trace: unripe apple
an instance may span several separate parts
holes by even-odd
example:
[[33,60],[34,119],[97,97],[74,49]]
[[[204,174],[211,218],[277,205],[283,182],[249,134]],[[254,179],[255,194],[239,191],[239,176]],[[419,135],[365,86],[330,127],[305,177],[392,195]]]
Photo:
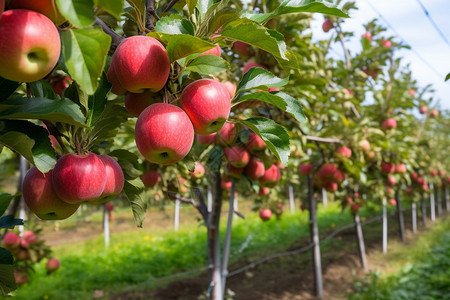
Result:
[[259,178],[259,182],[260,186],[265,187],[269,187],[269,188],[273,187],[277,185],[281,178],[280,170],[279,169],[276,164],[274,164],[266,170],[263,176]]
[[61,14],[54,0],[39,0],[35,1],[25,0],[12,0],[8,5],[10,9],[24,9],[34,11],[42,14],[48,17],[54,23],[59,26],[66,21],[65,17]]
[[61,45],[59,34],[57,29],[52,21],[42,14],[33,11],[20,9],[6,11],[2,13],[0,21],[0,76],[13,81],[24,82],[33,82],[41,79],[51,72],[57,63],[60,55]]
[[222,83],[226,88],[228,91],[230,95],[230,98],[233,98],[236,92],[237,87],[236,86],[236,85],[228,81],[224,81],[226,82],[222,82]]
[[397,201],[393,198],[392,197],[389,201],[389,202],[392,206],[396,206],[397,205]]
[[365,151],[369,151],[370,149],[370,143],[369,141],[365,139],[366,140],[361,140],[359,143],[359,148],[360,146],[361,150]]
[[303,164],[299,165],[298,170],[300,174],[300,175],[305,176],[311,175],[313,167],[311,163],[305,163],[307,164]]
[[260,187],[259,190],[258,195],[268,195],[270,191],[269,188],[265,187]]
[[162,180],[161,179],[161,178],[158,171],[156,170],[149,170],[141,176],[141,179],[145,186],[148,187],[153,187]]
[[269,209],[264,209],[262,210],[261,210],[259,215],[262,221],[265,221],[263,222],[270,220],[270,219],[272,215],[272,211]]
[[180,108],[171,104],[159,103],[154,103],[143,111],[138,118],[135,128],[135,139],[138,150],[144,157],[151,162],[164,165],[176,163],[185,157],[191,149],[194,138],[194,129],[188,115]]
[[370,159],[373,159],[375,156],[375,152],[374,151],[370,151],[368,155],[369,160]]
[[2,242],[4,247],[10,251],[18,248],[19,246],[20,241],[20,237],[16,234],[12,232],[7,232],[3,238]]
[[406,173],[407,171],[406,165],[402,163],[400,165],[399,163],[396,167],[396,172],[399,173]]
[[59,260],[55,258],[52,258],[48,260],[46,264],[47,273],[51,273],[59,269],[60,265],[60,261]]
[[196,135],[197,141],[200,145],[210,145],[215,143],[216,137],[216,133],[211,133],[213,134],[205,135],[200,135],[198,134]]
[[98,199],[101,195],[105,187],[106,181],[106,173],[104,164],[98,156],[92,153],[80,155],[71,153],[65,155],[58,160],[52,174],[52,181],[54,190],[59,197],[65,202],[74,204]]
[[28,277],[26,273],[21,271],[15,271],[14,274],[15,280],[16,282],[19,286],[24,284],[28,282]]
[[245,175],[254,180],[256,180],[263,176],[265,172],[265,168],[263,163],[257,158],[253,157],[245,168],[244,171]]
[[245,74],[249,69],[253,67],[257,67],[265,69],[267,69],[266,67],[258,63],[254,62],[247,62],[244,66],[243,70],[243,74]]
[[124,90],[135,93],[141,93],[148,89],[153,92],[157,92],[163,88],[168,78],[170,70],[170,62],[166,50],[159,41],[151,37],[138,35],[127,38],[121,42],[112,57],[110,67],[108,71],[108,79],[113,85],[111,91],[122,96]]
[[366,33],[362,34],[362,38],[366,38],[367,40],[372,41],[372,34],[369,32],[364,32]]
[[235,43],[234,41],[233,47],[232,47],[235,52],[244,59],[250,57],[252,54],[252,47],[248,44],[243,42],[237,41]]
[[193,179],[198,179],[203,177],[205,173],[205,167],[199,162],[195,162],[194,172],[190,172],[191,177],[195,178]]
[[53,186],[53,177],[54,171],[52,170],[44,174],[39,171],[36,167],[32,167],[25,176],[22,187],[23,198],[29,209],[42,220],[62,220],[67,218],[74,214],[78,208],[80,204],[70,204],[65,202],[57,195]]
[[336,191],[338,188],[338,184],[335,182],[329,182],[324,185],[324,189],[327,191],[332,192]]
[[125,107],[130,114],[136,117],[138,117],[143,110],[152,104],[157,103],[156,94],[150,91],[146,91],[142,93],[133,93],[129,92],[125,94],[124,101]]
[[391,41],[387,40],[383,40],[382,44],[385,48],[389,49],[392,45]]
[[221,145],[224,146],[229,146],[233,144],[237,137],[237,130],[235,124],[226,122],[223,126],[217,133],[216,138],[216,142]]
[[329,19],[325,19],[325,20],[322,25],[322,28],[324,32],[329,32],[329,30],[330,30],[334,27],[332,23]]
[[416,94],[416,91],[413,89],[409,89],[408,92],[413,98]]
[[95,204],[102,204],[111,200],[117,197],[121,192],[123,188],[124,184],[124,175],[122,169],[116,160],[111,157],[107,155],[100,155],[98,156],[104,164],[105,168],[105,174],[106,180],[104,189],[100,197],[94,201],[90,201],[90,203]]
[[223,84],[211,79],[200,79],[188,85],[183,91],[180,98],[180,105],[189,117],[194,127],[195,133],[205,135],[219,131],[223,126],[229,116],[231,107],[230,94]]
[[350,158],[352,153],[351,149],[345,146],[344,147],[340,147],[340,148],[336,150],[336,153],[341,155],[347,158]]
[[225,156],[230,164],[234,167],[239,168],[243,168],[249,163],[250,159],[250,154],[243,148],[239,146],[232,146],[234,147],[225,148],[224,151]]
[[439,111],[435,109],[431,109],[433,110],[430,110],[429,115],[430,118],[434,118],[438,116],[439,115]]
[[268,146],[266,144],[256,133],[252,132],[251,132],[248,137],[248,142],[247,140],[246,146],[247,150],[253,153],[253,152],[263,150]]
[[204,52],[198,56],[207,55],[214,55],[220,57],[221,57],[221,49],[219,45],[217,43],[216,46],[213,48]]
[[385,129],[395,129],[397,127],[397,123],[395,119],[391,118],[388,119],[382,122],[382,128]]

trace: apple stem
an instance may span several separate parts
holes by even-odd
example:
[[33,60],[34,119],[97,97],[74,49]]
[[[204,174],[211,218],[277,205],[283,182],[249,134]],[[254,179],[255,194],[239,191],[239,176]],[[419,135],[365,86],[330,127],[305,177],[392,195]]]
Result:
[[105,33],[111,36],[112,40],[111,44],[110,49],[114,51],[124,39],[125,38],[121,36],[114,31],[105,24],[100,18],[96,17],[96,19],[95,24],[100,25]]

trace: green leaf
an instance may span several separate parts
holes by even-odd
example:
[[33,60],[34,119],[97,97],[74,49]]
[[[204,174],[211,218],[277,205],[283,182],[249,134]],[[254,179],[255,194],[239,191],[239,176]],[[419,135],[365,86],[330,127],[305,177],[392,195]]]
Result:
[[122,0],[94,0],[94,5],[102,8],[110,14],[114,16],[117,20],[121,20],[121,14],[123,11],[124,1]]
[[0,101],[2,101],[6,99],[11,95],[15,92],[14,91],[22,84],[19,82],[11,81],[4,78],[0,77]]
[[175,35],[176,34],[183,34],[194,35],[195,32],[193,24],[189,21],[177,15],[173,14],[168,16],[162,17],[156,24],[155,31],[162,33]]
[[0,216],[2,216],[4,214],[8,207],[10,203],[15,196],[7,193],[3,193],[1,194],[0,195]]
[[105,60],[111,44],[111,37],[105,33],[99,28],[90,28],[86,29],[72,29],[64,31],[61,36],[62,44],[62,52],[71,77],[76,81],[87,94],[92,95],[97,88],[99,79],[105,65]]
[[239,14],[237,12],[235,7],[230,4],[232,4],[230,0],[223,0],[218,2],[217,2],[210,6],[207,11],[204,17],[204,21],[202,22],[197,30],[199,36],[206,36],[210,33],[216,32],[219,28],[230,20],[239,18]]
[[254,89],[263,89],[267,90],[270,87],[281,87],[287,84],[289,80],[289,78],[282,79],[277,77],[269,71],[262,68],[256,68],[252,67],[246,72],[243,77],[239,83],[237,88],[237,92],[249,90]]
[[146,4],[146,0],[127,0],[128,3],[138,11],[140,15],[145,15]]
[[102,113],[96,122],[94,128],[90,133],[91,143],[96,144],[100,143],[106,140],[112,139],[116,136],[118,128],[121,124],[127,121],[129,115],[125,108],[120,105],[115,104],[111,101],[106,104]]
[[199,0],[186,0],[187,7],[189,12],[192,15],[193,14],[198,1]]
[[140,165],[138,156],[131,152],[127,150],[121,149],[117,150],[115,150],[107,154],[110,156],[116,158],[123,171],[125,179],[127,180],[131,180],[136,178],[142,174],[142,170],[139,170]]
[[223,59],[214,55],[203,55],[198,57],[191,62],[186,69],[187,70],[199,73],[200,74],[213,74],[227,70],[229,67],[229,63]]
[[56,163],[56,158],[54,150],[51,145],[47,130],[42,127],[27,121],[6,120],[4,121],[0,121],[0,145],[3,145],[25,157],[28,161],[36,166],[41,172],[45,173],[52,169]]
[[95,21],[94,4],[93,0],[56,0],[57,7],[61,13],[69,22],[77,27],[84,27],[92,25]]
[[207,165],[207,169],[214,173],[214,172],[218,172],[220,170],[221,160],[224,154],[223,149],[222,147],[218,146],[214,146],[210,151],[207,156],[208,158],[206,165]]
[[271,92],[271,93],[262,91],[264,92],[259,92],[248,94],[243,95],[245,96],[240,97],[238,101],[235,105],[246,101],[257,100],[263,101],[271,104],[288,113],[294,117],[298,122],[302,123],[306,121],[306,118],[303,112],[303,110],[299,102],[294,98],[289,95],[282,92]]
[[125,180],[123,191],[130,202],[133,213],[135,220],[137,226],[142,228],[143,222],[145,217],[145,213],[147,208],[147,202],[145,198],[145,188],[141,178],[137,178],[133,180]]
[[446,76],[445,81],[448,81],[450,78],[450,74],[449,72]]
[[199,13],[199,20],[198,24],[203,23],[206,14],[208,10],[214,3],[214,1],[212,0],[197,0],[196,8],[198,9]]
[[244,18],[228,22],[221,30],[221,36],[247,43],[274,55],[277,59],[288,60],[288,57],[286,56],[287,48],[282,34],[274,30],[270,30],[259,24],[254,21]]
[[111,83],[107,79],[106,73],[102,71],[102,75],[99,86],[94,94],[88,97],[88,106],[89,108],[87,122],[86,122],[88,126],[92,126],[98,119],[102,113],[107,102],[107,95],[111,87]]
[[13,228],[14,226],[23,225],[24,225],[23,220],[21,219],[17,219],[12,215],[6,215],[0,218],[0,228]]
[[286,167],[290,153],[289,136],[285,128],[270,119],[259,117],[254,118],[250,118],[242,121],[241,122],[263,139],[267,146],[272,152],[280,161]]
[[14,98],[0,103],[0,119],[41,119],[48,120],[80,126],[85,126],[84,121],[84,117],[79,108],[76,104],[68,99],[64,98],[60,100],[54,100],[43,98]]
[[31,88],[32,95],[35,97],[46,98],[52,99],[56,99],[56,96],[53,90],[50,85],[47,81],[42,79],[43,80],[36,81],[29,83]]
[[14,273],[14,264],[13,266],[14,259],[11,253],[7,250],[3,248],[0,248],[0,295],[6,297],[11,292],[18,288],[15,278]]

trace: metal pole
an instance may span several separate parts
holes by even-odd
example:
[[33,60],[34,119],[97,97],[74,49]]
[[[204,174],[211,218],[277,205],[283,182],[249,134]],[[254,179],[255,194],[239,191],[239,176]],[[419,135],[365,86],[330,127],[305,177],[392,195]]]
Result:
[[426,208],[424,196],[422,194],[422,197],[420,201],[421,202],[421,206],[422,222],[424,227],[426,227],[427,223],[427,210]]
[[235,192],[235,182],[233,179],[230,193],[228,217],[224,245],[224,249],[222,267],[222,298],[225,299],[225,293],[226,281],[228,274],[228,262],[231,242],[232,224],[234,212],[234,206],[236,199],[234,196]]
[[323,187],[322,192],[322,197],[323,207],[327,207],[327,192]]
[[383,253],[387,254],[388,235],[388,227],[387,208],[387,203],[386,198],[383,198],[382,205],[383,203],[382,225],[383,223],[382,234],[382,243]]
[[109,213],[107,209],[106,208],[106,202],[103,206],[103,220],[104,238],[104,243],[105,247],[109,247],[110,241],[110,237],[109,218]]
[[416,233],[417,231],[417,209],[416,204],[414,201],[412,204],[412,229],[413,233]]
[[174,230],[177,231],[178,231],[179,227],[179,216],[180,204],[180,200],[175,200],[175,204],[174,219]]
[[[28,164],[27,160],[22,156],[20,156],[19,170],[20,174],[20,191],[22,191],[22,187],[24,178],[27,172]],[[19,218],[25,220],[26,218],[25,207],[25,203],[22,195],[20,199]],[[20,235],[21,236],[22,236],[24,231],[24,227],[25,226],[22,225],[18,226]]]
[[397,209],[397,213],[399,229],[399,234],[402,241],[403,242],[405,242],[405,230],[404,219],[399,196],[399,191],[397,188],[395,192],[396,205]]
[[207,192],[207,208],[208,212],[211,212],[212,210],[212,194],[211,187],[208,187]]
[[444,197],[446,205],[446,211],[449,212],[450,212],[450,204],[449,193],[447,184],[444,188]]
[[[234,206],[234,210],[238,211],[238,193],[234,193],[236,194],[234,198],[233,204]],[[234,219],[237,219],[238,218],[237,214],[232,213],[234,214],[233,215]],[[234,184],[232,181],[232,185]],[[234,194],[233,195],[234,197]]]
[[442,216],[442,203],[441,198],[440,191],[439,187],[436,187],[435,190],[435,196],[437,203],[437,216],[440,217]]
[[359,252],[361,263],[365,272],[369,271],[368,270],[367,260],[366,258],[365,245],[364,241],[362,228],[359,214],[356,212],[354,215],[354,220],[356,228],[356,230],[358,245]]
[[290,209],[291,213],[294,213],[295,212],[295,208],[294,195],[293,188],[292,184],[289,184],[288,187],[289,197]]
[[435,216],[435,204],[434,191],[434,187],[432,183],[430,183],[430,201],[431,217],[431,221],[435,221],[436,217]]

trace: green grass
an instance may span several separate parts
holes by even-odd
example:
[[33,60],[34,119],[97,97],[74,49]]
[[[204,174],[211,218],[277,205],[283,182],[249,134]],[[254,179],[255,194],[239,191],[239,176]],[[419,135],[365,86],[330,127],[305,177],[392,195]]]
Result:
[[407,247],[400,247],[397,245],[392,249],[386,258],[389,263],[391,268],[398,268],[402,265],[401,270],[392,274],[383,275],[380,273],[373,273],[363,280],[354,284],[357,292],[349,297],[350,300],[429,300],[434,299],[438,300],[450,299],[450,218],[447,217],[438,223],[433,229],[421,235],[417,241]]
[[[55,247],[53,255],[61,260],[61,268],[56,273],[46,276],[43,263],[36,267],[36,272],[31,279],[31,283],[23,286],[15,293],[16,299],[56,299],[60,300],[69,299],[90,299],[94,290],[103,290],[107,292],[114,292],[124,289],[128,286],[134,286],[138,288],[149,288],[155,285],[155,279],[177,273],[201,268],[206,266],[206,227],[200,227],[195,222],[184,227],[178,233],[171,230],[151,235],[143,229],[119,234],[112,233],[111,240],[111,245],[109,249],[104,249],[102,237],[80,243]],[[272,220],[263,223],[255,213],[248,215],[245,220],[236,219],[233,227],[230,262],[232,263],[244,257],[254,259],[270,253],[280,251],[309,236],[308,213],[306,211],[293,214],[285,213],[280,221]],[[337,205],[333,204],[324,209],[320,207],[318,211],[319,229],[324,232],[352,222],[352,217],[348,210],[342,212]],[[224,228],[221,228],[221,236],[224,237]],[[226,224],[224,218],[221,224]],[[363,216],[368,212],[362,211]]]

